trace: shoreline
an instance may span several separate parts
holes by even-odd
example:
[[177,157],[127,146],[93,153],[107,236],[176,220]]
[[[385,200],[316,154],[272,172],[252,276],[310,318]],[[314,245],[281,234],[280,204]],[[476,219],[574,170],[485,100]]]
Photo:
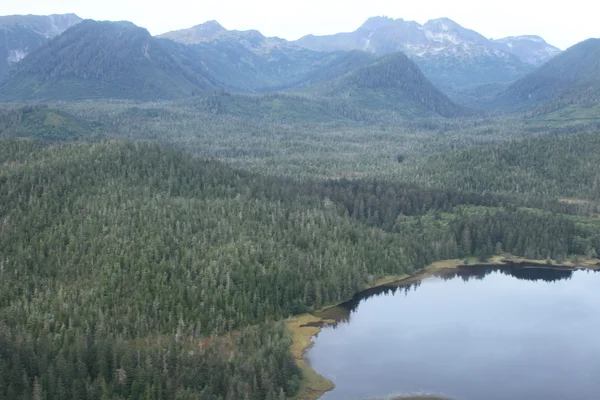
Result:
[[299,393],[292,398],[296,400],[317,400],[327,392],[332,391],[335,387],[332,381],[320,375],[312,369],[305,357],[306,352],[311,348],[313,344],[312,340],[321,330],[325,323],[336,323],[332,320],[325,320],[308,313],[291,318],[286,321],[286,325],[292,334],[292,342],[291,351],[296,361],[296,363],[302,372],[303,378]]
[[[312,347],[314,337],[318,335],[321,329],[339,322],[335,310],[351,299],[347,299],[336,304],[330,305],[314,311],[287,319],[285,323],[292,334],[293,342],[291,348],[292,353],[303,374],[303,380],[299,393],[292,399],[297,400],[317,400],[326,393],[335,389],[335,384],[312,369],[305,357],[306,352]],[[572,271],[581,270],[600,270],[600,260],[583,258],[577,262],[550,263],[546,260],[534,260],[508,255],[504,256],[495,256],[486,262],[482,262],[474,259],[462,260],[457,259],[434,262],[411,275],[389,276],[378,280],[373,284],[356,293],[353,297],[365,291],[380,288],[405,286],[430,277],[445,270],[450,272],[460,267],[509,266],[520,266],[524,268],[537,268]],[[446,400],[441,398],[427,397],[401,397],[397,400]]]

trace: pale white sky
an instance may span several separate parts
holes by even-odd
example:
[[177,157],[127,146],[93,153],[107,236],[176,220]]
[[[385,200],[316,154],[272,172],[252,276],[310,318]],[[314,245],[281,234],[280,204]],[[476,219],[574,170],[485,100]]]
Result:
[[27,14],[76,13],[81,17],[99,20],[127,20],[146,28],[153,34],[190,27],[209,20],[218,20],[225,28],[239,30],[256,29],[268,36],[277,36],[293,40],[310,33],[322,35],[356,30],[368,17],[384,15],[423,23],[430,19],[447,17],[490,38],[529,34],[536,34],[543,37],[550,43],[563,49],[588,38],[600,36],[600,25],[598,19],[600,8],[594,0],[500,0],[492,2],[484,2],[477,0],[300,0],[293,1],[277,0],[172,0],[156,2],[149,0],[0,0],[0,15]]

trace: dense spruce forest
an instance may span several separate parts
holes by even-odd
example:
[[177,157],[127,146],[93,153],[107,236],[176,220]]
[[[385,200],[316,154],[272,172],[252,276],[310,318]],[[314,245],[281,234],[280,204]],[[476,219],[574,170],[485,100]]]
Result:
[[483,148],[469,148],[458,152],[448,153],[429,158],[425,161],[405,170],[406,179],[429,183],[435,186],[458,187],[477,192],[514,193],[531,199],[566,198],[594,201],[600,201],[600,155],[597,150],[600,146],[600,136],[596,133],[586,133],[563,138],[537,138],[495,145]]
[[[69,17],[0,19],[0,37],[11,38],[0,51],[17,55],[12,37],[22,31],[30,52],[21,60],[0,65],[0,135],[0,400],[145,400],[150,399],[249,400],[316,399],[307,387],[307,376],[291,349],[294,335],[286,325],[287,319],[342,302],[381,280],[406,276],[440,260],[486,261],[494,256],[516,256],[552,264],[596,260],[600,254],[600,109],[597,40],[586,41],[553,58],[528,60],[536,54],[560,54],[558,49],[532,38],[537,53],[506,53],[511,47],[451,24],[452,33],[469,39],[458,49],[415,61],[386,42],[402,20],[372,21],[350,36],[351,43],[312,37],[293,43],[252,32],[227,31],[215,23],[159,38],[128,22],[99,22]],[[374,53],[356,50],[366,32],[373,35]],[[327,52],[316,41],[322,41],[351,49]],[[427,29],[442,29],[450,20],[434,20]]]
[[0,386],[3,398],[123,398],[216,398],[276,399],[296,394],[302,377],[288,351],[290,337],[276,320],[345,299],[382,276],[410,273],[436,260],[474,256],[484,259],[502,251],[531,258],[565,260],[569,255],[594,256],[600,251],[600,221],[589,219],[565,205],[562,213],[525,208],[521,200],[452,190],[421,189],[409,184],[363,180],[324,181],[266,177],[233,169],[216,161],[202,161],[180,151],[149,144],[112,142],[45,146],[34,142],[6,140],[1,145],[0,205],[2,262],[0,300],[1,336]]

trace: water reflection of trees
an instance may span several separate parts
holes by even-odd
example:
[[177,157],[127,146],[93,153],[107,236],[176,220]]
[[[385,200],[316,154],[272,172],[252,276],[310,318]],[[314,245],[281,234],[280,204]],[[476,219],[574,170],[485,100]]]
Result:
[[[541,281],[552,283],[564,280],[571,280],[575,271],[576,270],[547,267],[535,267],[528,265],[517,264],[504,266],[480,265],[463,266],[450,270],[444,270],[434,275],[445,280],[460,279],[466,282],[473,280],[481,280],[493,273],[499,273],[519,279],[536,282]],[[355,295],[352,299],[330,310],[322,316],[326,319],[332,319],[338,322],[332,326],[336,328],[339,323],[349,323],[352,315],[363,301],[376,297],[394,295],[404,293],[405,296],[412,291],[416,291],[421,285],[422,281],[415,281],[404,285],[392,286],[385,286],[368,289]]]
[[358,308],[359,305],[365,300],[377,297],[393,295],[404,293],[405,297],[411,291],[416,291],[421,285],[421,281],[416,281],[409,284],[394,286],[385,286],[368,289],[355,295],[352,299],[331,310],[327,313],[321,316],[325,319],[331,318],[338,322],[332,325],[335,329],[340,323],[349,323],[352,315]]
[[441,274],[441,277],[445,280],[460,278],[466,282],[473,280],[482,280],[487,276],[494,273],[499,273],[516,278],[520,280],[524,280],[536,282],[541,281],[552,283],[563,280],[568,280],[572,278],[574,270],[566,269],[524,266],[522,265],[496,266],[481,266],[476,265],[472,266],[462,266],[447,273]]

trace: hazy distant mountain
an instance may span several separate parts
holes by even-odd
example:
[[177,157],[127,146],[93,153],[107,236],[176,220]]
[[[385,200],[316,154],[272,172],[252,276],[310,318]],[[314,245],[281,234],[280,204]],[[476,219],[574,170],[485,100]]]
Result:
[[448,88],[495,82],[511,81],[521,77],[560,52],[560,50],[547,44],[540,38],[531,36],[510,38],[493,41],[472,30],[466,29],[453,21],[445,18],[432,20],[423,25],[416,22],[382,17],[375,17],[368,20],[357,31],[327,36],[306,36],[293,43],[300,46],[318,51],[361,50],[378,54],[386,54],[399,51],[406,53],[422,68],[426,76],[439,86]]
[[0,100],[7,101],[106,98],[120,98],[146,100],[180,98],[220,88],[243,92],[260,93],[304,86],[335,78],[372,61],[375,57],[363,52],[347,52],[329,53],[317,52],[297,47],[274,47],[268,52],[259,51],[262,35],[255,36],[258,44],[254,47],[250,41],[252,33],[247,33],[245,41],[237,39],[223,40],[186,45],[169,40],[152,37],[146,30],[128,22],[99,22],[86,20],[41,47],[25,58],[15,67],[9,78],[0,87]]
[[239,41],[219,41],[188,46],[188,50],[196,54],[196,63],[203,65],[212,78],[216,86],[234,91],[254,93],[261,93],[277,91],[301,87],[335,78],[359,66],[363,66],[373,61],[375,56],[362,52],[336,52],[332,53],[316,52],[300,48],[273,48],[267,52],[258,51]]
[[538,66],[543,64],[561,53],[561,50],[548,44],[544,39],[538,36],[530,35],[524,36],[517,36],[500,39],[493,41],[496,43],[504,46],[503,49],[519,57],[523,62]]
[[422,25],[414,21],[406,21],[402,19],[393,19],[385,17],[374,17],[367,20],[357,31],[327,36],[318,36],[308,35],[294,42],[300,46],[319,51],[332,51],[356,49],[381,54],[402,51],[410,56],[425,57],[443,52],[468,54],[484,50],[490,52],[504,52],[516,55],[522,62],[537,65],[543,64],[561,51],[557,48],[548,44],[541,38],[537,36],[521,36],[495,40],[489,39],[474,31],[463,27],[450,19],[444,18],[431,20]]
[[81,18],[74,14],[56,14],[45,16],[35,15],[20,15],[0,16],[0,26],[8,28],[12,28],[20,26],[28,28],[35,32],[48,38],[52,38],[59,35],[72,26],[82,21]]
[[127,22],[99,22],[86,20],[69,29],[60,36],[53,39],[20,62],[8,80],[0,86],[0,100],[30,100],[108,98],[122,98],[146,100],[175,98],[188,95],[213,86],[203,75],[201,65],[195,61],[186,46],[154,38],[144,29]]
[[23,59],[26,55],[35,50],[44,44],[50,39],[59,35],[67,29],[81,21],[79,17],[74,14],[67,14],[63,15],[53,15],[47,16],[25,15],[0,16],[0,81],[4,78],[12,66]]
[[570,48],[554,58],[530,74],[514,83],[492,103],[494,108],[500,108],[508,111],[535,110],[542,113],[554,111],[567,106],[574,105],[586,107],[600,104],[600,39],[589,39]]
[[225,34],[229,32],[216,21],[209,21],[207,22],[188,29],[184,29],[170,32],[157,36],[163,38],[171,39],[171,40],[186,44],[195,44],[212,41],[216,39],[221,35]]
[[407,115],[440,115],[450,117],[469,113],[445,96],[429,82],[415,63],[401,52],[383,57],[361,51],[320,52],[303,48],[278,39],[269,39],[255,31],[240,32],[223,30],[218,24],[212,22],[196,27],[186,41],[197,43],[185,45],[166,38],[152,37],[146,30],[128,22],[100,22],[86,20],[69,29],[30,54],[17,64],[10,76],[0,87],[0,100],[9,101],[36,100],[68,100],[102,98],[116,98],[146,100],[182,98],[219,89],[251,93],[262,93],[288,89],[296,89],[337,104],[344,103],[345,110],[356,106],[377,111],[392,111]]
[[169,39],[184,44],[200,44],[212,42],[223,43],[234,43],[239,44],[256,53],[263,54],[269,53],[274,50],[283,49],[291,49],[300,50],[302,48],[282,39],[274,37],[266,37],[256,30],[242,31],[234,30],[230,31],[221,26],[217,21],[208,21],[208,22],[186,29],[165,33],[157,37]]
[[242,31],[228,31],[214,20],[188,29],[165,33],[159,37],[185,44],[197,54],[198,59],[208,70],[218,86],[231,90],[258,93],[295,88],[329,80],[344,74],[357,66],[361,66],[373,61],[375,57],[363,52],[318,52],[306,49],[279,38],[268,38],[256,30]]

